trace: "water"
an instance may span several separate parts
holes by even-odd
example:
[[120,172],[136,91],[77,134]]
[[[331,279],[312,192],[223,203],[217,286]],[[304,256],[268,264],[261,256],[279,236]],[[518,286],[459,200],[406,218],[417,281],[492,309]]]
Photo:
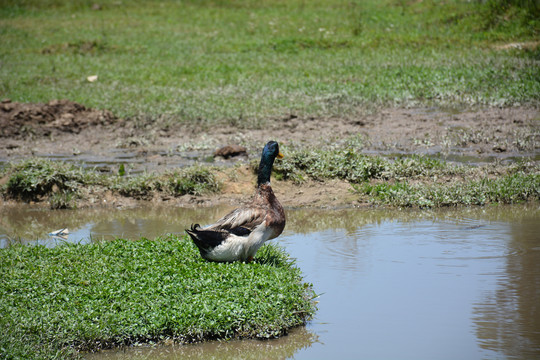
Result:
[[[34,157],[69,163],[91,169],[95,167],[98,171],[116,173],[120,165],[124,165],[129,174],[133,175],[148,172],[153,172],[165,169],[171,170],[203,163],[212,163],[217,166],[229,167],[237,163],[246,162],[243,157],[228,159],[214,158],[211,150],[192,151],[162,150],[150,150],[142,152],[136,151],[132,149],[115,148],[111,149],[104,148],[97,151],[86,151],[75,154],[72,152],[60,152],[54,153],[40,152],[33,154]],[[21,161],[28,157],[22,156],[4,157],[0,156],[0,169],[5,166],[11,161]]]
[[[522,206],[473,208],[438,211],[387,211],[374,209],[312,210],[288,210],[288,222],[285,232],[276,240],[292,255],[319,296],[318,311],[315,318],[305,327],[294,329],[289,336],[269,341],[246,341],[212,342],[197,345],[143,346],[84,355],[89,359],[165,359],[202,358],[326,359],[335,357],[351,359],[540,359],[540,214],[540,207]],[[209,223],[230,209],[226,207],[207,209],[155,208],[124,210],[38,211],[26,207],[0,211],[0,240],[5,247],[10,241],[35,242],[37,238],[43,245],[54,246],[57,241],[46,236],[48,232],[64,227],[71,228],[67,241],[83,242],[98,238],[154,236],[169,232],[180,233],[192,222]]]

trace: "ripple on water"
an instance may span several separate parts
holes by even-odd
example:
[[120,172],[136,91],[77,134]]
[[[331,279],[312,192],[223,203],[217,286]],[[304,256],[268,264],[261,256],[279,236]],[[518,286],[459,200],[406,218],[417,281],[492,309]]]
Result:
[[[240,356],[249,357],[310,359],[315,358],[402,358],[429,359],[540,358],[540,237],[540,208],[532,205],[463,208],[440,211],[413,211],[366,209],[319,210],[315,209],[287,210],[288,221],[285,233],[276,240],[295,258],[307,281],[313,283],[315,292],[320,294],[316,318],[303,329],[303,335],[285,337],[274,342],[238,341],[179,346],[179,353],[170,347],[142,349],[132,348],[92,355],[92,358],[123,359],[202,357]],[[44,211],[21,207],[0,210],[0,241],[7,247],[11,238],[27,244],[43,240],[51,231],[66,227],[70,230],[68,241],[75,242],[117,235],[135,239],[141,236],[150,238],[168,233],[183,234],[183,229],[196,219],[201,223],[212,222],[231,208],[192,209],[170,208],[147,208],[119,210]]]

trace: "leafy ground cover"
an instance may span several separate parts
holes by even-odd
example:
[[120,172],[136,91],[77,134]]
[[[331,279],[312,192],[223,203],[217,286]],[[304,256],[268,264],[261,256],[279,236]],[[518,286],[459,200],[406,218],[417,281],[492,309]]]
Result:
[[392,159],[379,156],[367,156],[354,147],[330,149],[317,149],[290,151],[291,156],[276,164],[275,172],[278,178],[293,180],[300,184],[309,178],[317,180],[342,179],[349,182],[362,201],[404,207],[437,207],[463,205],[509,204],[527,201],[540,201],[540,169],[537,162],[524,160],[506,165],[501,164],[478,166],[451,163],[438,159],[425,156],[405,156]]
[[438,207],[464,205],[511,204],[540,199],[540,176],[536,174],[515,173],[511,175],[506,175],[499,178],[485,178],[464,182],[456,182],[452,184],[433,184],[421,186],[407,182],[383,183],[373,185],[367,183],[354,189],[360,194],[371,196],[373,202],[403,207]]
[[0,286],[0,356],[5,359],[52,358],[77,357],[77,351],[98,349],[141,342],[158,342],[170,339],[185,342],[242,337],[268,338],[284,334],[291,327],[303,324],[314,312],[313,293],[310,286],[302,281],[301,272],[278,246],[268,245],[260,250],[254,263],[210,263],[201,259],[196,249],[187,239],[170,236],[153,240],[143,239],[136,241],[119,240],[81,245],[63,245],[51,249],[40,246],[13,246],[0,250],[0,271],[2,279]]
[[[212,124],[224,123],[245,127],[263,126],[268,120],[291,113],[302,116],[329,116],[352,117],[360,111],[382,105],[493,105],[538,104],[540,99],[539,45],[540,23],[533,3],[510,1],[361,1],[276,1],[121,1],[105,0],[96,5],[91,1],[32,0],[18,1],[4,0],[0,12],[0,33],[3,45],[0,51],[0,93],[16,102],[41,102],[65,98],[93,107],[110,110],[118,116],[135,120],[144,118],[159,119],[172,123]],[[97,74],[96,82],[86,79]]]
[[[347,144],[325,148],[283,147],[288,156],[274,165],[274,178],[281,182],[275,189],[283,188],[286,182],[290,193],[307,190],[304,185],[308,182],[319,182],[318,189],[326,188],[325,182],[336,180],[349,185],[343,196],[349,197],[351,190],[356,196],[356,204],[383,204],[391,206],[433,207],[464,205],[507,204],[519,202],[540,200],[540,170],[538,162],[525,159],[511,163],[497,163],[478,166],[452,163],[436,158],[424,156],[409,156],[387,157],[364,154],[361,148]],[[37,158],[11,164],[3,170],[5,182],[0,191],[6,200],[11,199],[38,202],[48,202],[51,208],[66,208],[90,205],[84,202],[91,194],[113,193],[118,197],[141,199],[176,197],[186,194],[203,195],[218,198],[228,189],[244,182],[248,188],[246,193],[251,195],[255,176],[258,166],[258,160],[250,162],[251,175],[239,172],[237,167],[226,169],[197,165],[172,172],[135,174],[131,176],[98,173],[95,169]]]
[[130,177],[121,172],[113,176],[101,174],[93,169],[86,169],[81,166],[43,159],[31,158],[12,165],[3,171],[8,173],[8,179],[2,190],[6,197],[27,201],[49,201],[51,208],[57,209],[73,207],[75,202],[82,194],[82,189],[86,187],[94,187],[98,189],[114,191],[123,196],[139,198],[147,197],[156,191],[176,196],[187,194],[200,195],[207,192],[218,192],[220,185],[210,167],[195,166],[158,175],[146,173]]

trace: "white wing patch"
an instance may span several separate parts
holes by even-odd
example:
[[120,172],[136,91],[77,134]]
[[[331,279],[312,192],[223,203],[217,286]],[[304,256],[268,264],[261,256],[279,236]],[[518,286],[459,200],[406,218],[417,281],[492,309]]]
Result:
[[245,261],[251,256],[254,256],[257,251],[272,234],[272,229],[266,226],[264,222],[259,225],[252,231],[248,237],[237,236],[233,234],[229,235],[225,241],[206,255],[210,260],[217,261],[225,261],[225,262],[238,260]]

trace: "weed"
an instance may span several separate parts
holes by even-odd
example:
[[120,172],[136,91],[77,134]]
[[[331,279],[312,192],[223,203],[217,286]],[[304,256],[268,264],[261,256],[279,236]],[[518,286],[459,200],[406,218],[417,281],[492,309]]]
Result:
[[71,209],[76,207],[75,203],[75,199],[77,195],[74,191],[60,191],[59,192],[55,192],[49,197],[50,207],[52,209]]
[[[287,150],[287,157],[274,165],[274,170],[278,179],[289,179],[299,184],[309,177],[317,180],[336,178],[346,180],[352,183],[358,183],[372,179],[397,179],[423,176],[427,177],[437,175],[451,174],[455,171],[455,167],[451,166],[440,160],[426,157],[416,156],[399,157],[393,161],[379,156],[369,156],[362,153],[361,148],[347,143],[343,146],[326,149],[293,149]],[[255,171],[255,162],[251,163]]]
[[533,174],[523,174],[517,173],[494,179],[485,178],[469,182],[461,181],[449,186],[444,184],[420,185],[412,185],[407,182],[369,184],[354,187],[356,192],[370,196],[372,201],[402,207],[440,207],[462,205],[484,205],[492,203],[509,204],[532,200],[536,201],[540,200],[540,176]]
[[193,166],[184,169],[160,175],[151,173],[147,173],[135,176],[122,178],[117,178],[112,187],[122,195],[139,198],[147,198],[152,196],[154,192],[166,192],[176,196],[188,194],[199,195],[206,193],[218,192],[221,186],[212,172],[213,168],[197,166]]
[[220,184],[212,173],[212,168],[206,168],[198,166],[194,166],[183,170],[184,171],[176,171],[168,175],[165,181],[165,187],[172,195],[182,195],[187,194],[200,195],[207,193],[218,192],[222,188]]
[[81,184],[86,184],[95,183],[99,177],[95,174],[85,172],[82,168],[64,163],[51,161],[44,159],[33,158],[16,164],[12,164],[10,168],[5,171],[9,174],[9,178],[4,190],[8,197],[17,198],[26,201],[33,201],[37,200],[41,197],[51,197],[51,206],[54,208],[60,208],[71,207],[72,200],[76,195]]
[[[509,164],[498,162],[484,166],[474,166],[449,163],[439,159],[423,156],[401,156],[390,158],[363,154],[359,148],[346,142],[342,145],[336,145],[326,148],[297,148],[284,146],[283,150],[288,156],[274,164],[274,175],[277,180],[286,180],[301,184],[310,179],[320,181],[339,179],[351,183],[358,194],[370,196],[383,203],[401,206],[445,206],[453,204],[476,205],[499,201],[505,203],[526,200],[538,200],[538,191],[534,191],[540,171],[536,162],[523,160]],[[55,163],[41,159],[30,159],[3,169],[9,181],[0,189],[5,196],[28,201],[48,200],[52,208],[70,208],[76,206],[84,187],[101,191],[109,190],[125,196],[143,199],[150,199],[157,195],[178,196],[187,194],[198,195],[220,192],[222,185],[215,175],[215,167],[198,165],[160,174],[148,173],[125,176],[100,174],[93,170],[62,163]],[[483,199],[479,189],[492,191],[493,195]],[[504,186],[494,186],[505,177],[513,179]],[[255,174],[258,168],[258,162],[252,159],[251,167]],[[229,175],[232,182],[237,179],[233,169],[233,175]],[[477,179],[485,179],[486,183],[479,184]]]
[[12,164],[8,168],[3,170],[9,177],[8,182],[1,190],[8,197],[28,201],[36,201],[48,199],[52,209],[71,208],[76,206],[76,201],[82,187],[100,186],[119,193],[124,196],[144,199],[152,197],[155,193],[163,192],[178,196],[186,194],[200,195],[219,191],[221,185],[214,175],[213,168],[197,166],[187,168],[164,174],[146,173],[130,176],[120,176],[100,174],[94,170],[67,164],[62,162],[54,162],[46,159],[35,158]]
[[149,173],[145,173],[140,175],[129,177],[119,177],[115,183],[113,183],[112,188],[116,191],[125,196],[139,198],[146,198],[151,197],[152,193],[153,192],[161,189],[161,182],[157,180],[156,174]]

